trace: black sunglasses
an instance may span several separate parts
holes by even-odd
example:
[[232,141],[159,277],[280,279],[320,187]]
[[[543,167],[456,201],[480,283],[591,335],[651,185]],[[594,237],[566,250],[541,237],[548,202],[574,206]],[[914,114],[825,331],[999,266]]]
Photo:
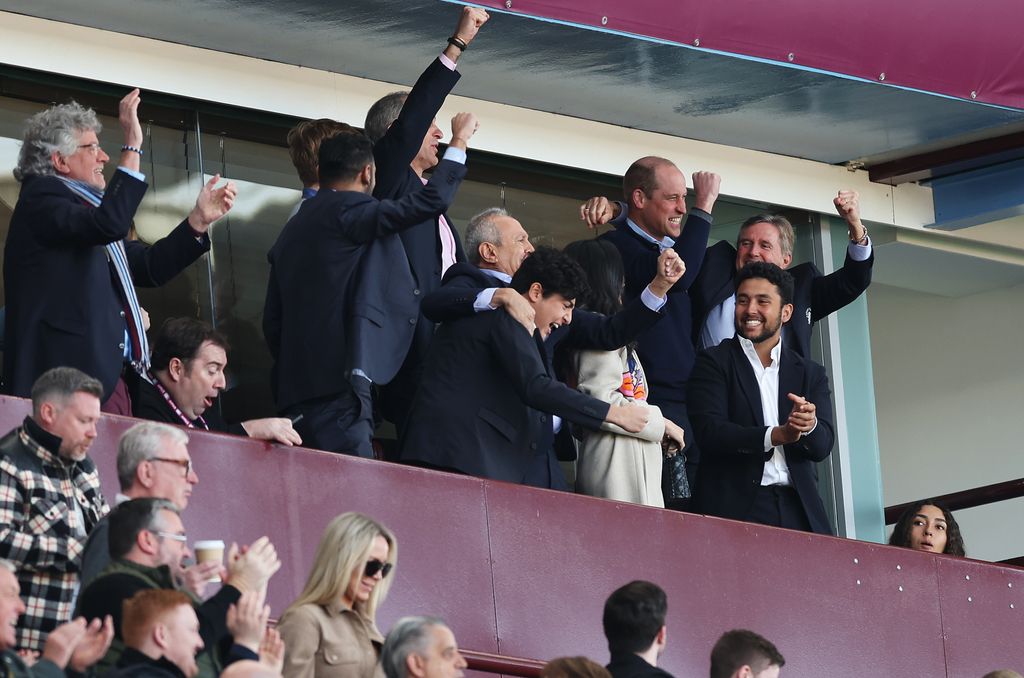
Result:
[[394,566],[390,563],[386,563],[375,559],[366,562],[364,572],[365,577],[373,577],[380,573],[381,573],[382,578],[386,578]]

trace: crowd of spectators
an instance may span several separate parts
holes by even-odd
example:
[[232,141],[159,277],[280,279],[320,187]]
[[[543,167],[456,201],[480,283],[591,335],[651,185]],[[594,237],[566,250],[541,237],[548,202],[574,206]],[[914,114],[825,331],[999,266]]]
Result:
[[[270,378],[280,416],[227,423],[219,416],[216,400],[226,384],[229,344],[223,335],[195,318],[167,318],[152,335],[134,287],[162,285],[210,248],[208,227],[233,207],[237,187],[215,176],[204,186],[187,218],[165,238],[148,246],[128,234],[147,185],[141,167],[140,91],[129,92],[118,107],[125,143],[108,185],[96,114],[74,103],[54,106],[30,118],[15,175],[22,184],[3,256],[7,301],[3,379],[6,393],[32,397],[32,414],[0,440],[0,644],[8,675],[218,676],[458,677],[466,667],[450,628],[434,617],[403,617],[385,638],[374,621],[397,562],[397,539],[386,527],[361,514],[343,513],[326,526],[304,589],[272,629],[264,599],[280,560],[268,538],[228,549],[224,559],[193,563],[182,516],[199,476],[189,455],[187,429],[201,429],[369,457],[380,416],[395,424],[399,441],[389,458],[425,467],[553,489],[571,489],[558,461],[577,459],[575,489],[585,494],[827,534],[833,532],[818,494],[816,464],[829,456],[834,440],[828,377],[809,355],[812,325],[856,299],[870,285],[873,251],[854,192],[839,190],[833,203],[850,230],[845,264],[825,277],[811,263],[793,264],[794,228],[780,215],[751,216],[732,243],[707,244],[722,178],[705,170],[692,174],[693,204],[687,209],[687,178],[671,160],[645,155],[624,172],[622,203],[596,196],[580,207],[581,219],[607,232],[559,250],[532,246],[525,226],[500,207],[473,217],[462,238],[445,213],[466,174],[467,146],[480,125],[473,113],[456,114],[443,158],[435,115],[460,76],[455,66],[489,15],[466,6],[447,45],[408,92],[391,93],[372,106],[363,131],[326,119],[301,123],[287,137],[304,193],[268,256],[270,271],[262,328],[274,362]],[[616,590],[606,602],[603,621],[612,661],[605,668],[582,656],[549,662],[543,676],[667,677],[657,664],[667,642],[665,592],[639,580]],[[786,662],[773,644],[749,630],[725,632],[710,653],[711,678],[774,678]],[[963,557],[963,540],[953,515],[938,502],[927,499],[901,516],[890,544]],[[89,451],[102,410],[152,420],[130,428],[119,441],[115,508],[108,507]]]

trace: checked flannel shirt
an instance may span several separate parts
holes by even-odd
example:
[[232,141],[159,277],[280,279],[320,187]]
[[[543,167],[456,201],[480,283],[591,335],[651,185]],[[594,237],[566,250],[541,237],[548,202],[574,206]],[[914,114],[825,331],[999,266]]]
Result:
[[26,417],[24,424],[0,439],[0,557],[11,561],[17,568],[22,597],[27,607],[17,626],[18,648],[42,651],[47,634],[58,625],[70,620],[79,584],[79,565],[87,533],[109,509],[101,494],[98,473],[93,462],[87,458],[79,462],[67,462],[58,456],[61,439],[43,430],[31,417]]

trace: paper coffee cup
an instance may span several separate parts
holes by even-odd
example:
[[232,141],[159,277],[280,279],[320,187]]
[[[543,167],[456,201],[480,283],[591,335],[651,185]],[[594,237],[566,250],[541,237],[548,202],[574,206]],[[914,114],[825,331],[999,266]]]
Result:
[[[225,545],[222,540],[207,540],[194,542],[193,549],[197,563],[214,562],[221,564],[223,560]],[[215,582],[220,581],[219,575],[215,575],[208,581]]]

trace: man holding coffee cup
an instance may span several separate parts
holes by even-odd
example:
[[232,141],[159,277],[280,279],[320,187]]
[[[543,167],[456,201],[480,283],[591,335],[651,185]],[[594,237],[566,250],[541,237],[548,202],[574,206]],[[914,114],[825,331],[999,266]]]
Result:
[[[115,497],[115,505],[131,499],[150,497],[168,500],[181,512],[187,507],[193,486],[199,482],[187,448],[188,436],[181,428],[156,422],[144,422],[135,425],[125,432],[119,442],[117,461],[118,476],[121,492]],[[108,518],[103,518],[91,531],[82,556],[81,579],[83,588],[93,581],[110,562],[108,539]],[[175,571],[182,585],[198,597],[203,597],[207,581],[215,581],[221,567],[222,556],[214,563],[201,563]]]
[[[109,520],[109,539],[111,562],[98,578],[84,588],[79,599],[79,613],[89,619],[111,615],[114,621],[115,639],[99,667],[100,674],[116,664],[124,648],[122,629],[122,603],[143,589],[180,589],[172,574],[176,564],[189,555],[184,527],[174,503],[162,499],[142,498],[121,503],[111,512]],[[218,592],[203,603],[191,595],[200,626],[199,633],[206,649],[198,659],[201,678],[218,675],[219,667],[212,651],[231,633],[228,624],[228,610],[244,593],[264,591],[268,580],[281,566],[273,545],[264,536],[242,550],[233,544],[227,555],[227,566],[220,571],[225,583]]]

